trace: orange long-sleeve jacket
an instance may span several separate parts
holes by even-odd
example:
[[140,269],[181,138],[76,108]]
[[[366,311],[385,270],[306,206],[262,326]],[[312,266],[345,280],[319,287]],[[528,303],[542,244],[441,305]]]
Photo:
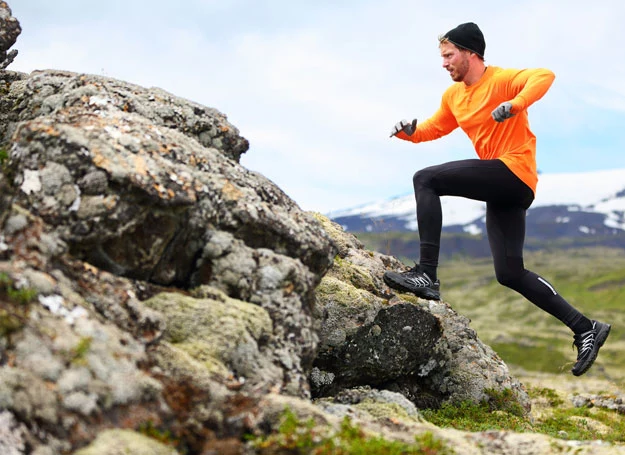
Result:
[[[470,138],[480,159],[501,159],[511,171],[535,192],[538,179],[536,163],[536,139],[529,127],[527,108],[542,97],[550,87],[555,77],[554,73],[546,69],[504,69],[489,65],[480,80],[469,86],[461,82],[455,83],[448,88],[443,95],[440,109],[427,120],[418,124],[415,132],[411,137],[401,131],[395,136],[415,143],[437,139],[450,133],[459,126]],[[507,101],[511,102],[514,116],[500,123],[496,122],[491,116],[491,112],[502,103]]]

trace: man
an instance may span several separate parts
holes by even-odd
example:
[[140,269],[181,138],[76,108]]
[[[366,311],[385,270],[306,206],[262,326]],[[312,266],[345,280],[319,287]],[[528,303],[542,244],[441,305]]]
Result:
[[428,299],[440,300],[439,283],[437,272],[442,221],[440,195],[458,196],[486,202],[486,227],[498,282],[518,292],[540,308],[562,321],[574,332],[574,343],[579,353],[571,373],[578,376],[586,372],[594,362],[611,329],[609,324],[589,319],[563,299],[549,282],[524,267],[523,256],[526,211],[532,203],[537,184],[536,154],[536,139],[529,127],[527,109],[547,92],[555,77],[551,71],[544,69],[515,70],[484,65],[485,42],[482,32],[476,24],[470,22],[459,25],[438,39],[444,66],[454,82],[443,94],[441,106],[432,117],[418,125],[416,119],[411,122],[404,120],[395,125],[390,136],[417,143],[437,139],[460,127],[470,137],[479,158],[456,161],[426,168],[416,173],[413,178],[417,209],[417,217],[420,240],[420,263],[413,268],[401,273],[386,271],[383,279],[389,287]]

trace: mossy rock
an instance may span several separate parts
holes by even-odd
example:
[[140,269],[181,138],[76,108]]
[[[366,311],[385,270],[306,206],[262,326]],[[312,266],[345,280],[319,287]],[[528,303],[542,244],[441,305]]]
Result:
[[129,430],[108,430],[99,434],[95,440],[88,446],[76,452],[75,455],[125,455],[129,454],[138,455],[178,455],[178,452],[172,448],[146,436]]
[[210,294],[213,298],[197,298],[175,293],[162,293],[144,302],[145,305],[163,314],[168,325],[164,333],[164,340],[181,350],[200,363],[212,373],[227,374],[232,361],[231,357],[237,349],[246,348],[257,352],[259,342],[269,339],[273,332],[273,324],[267,311],[258,306],[228,297],[218,290],[213,290]]

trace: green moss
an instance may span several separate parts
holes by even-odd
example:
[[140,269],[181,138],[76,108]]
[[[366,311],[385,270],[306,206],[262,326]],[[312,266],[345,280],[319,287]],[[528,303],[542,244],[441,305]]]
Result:
[[82,337],[72,351],[71,356],[71,363],[82,365],[86,364],[86,356],[91,348],[93,340],[91,337]]
[[16,288],[12,279],[5,273],[0,273],[0,298],[3,297],[8,298],[11,302],[16,304],[25,305],[33,301],[37,296],[37,291],[31,288],[24,287]]
[[161,429],[154,425],[153,421],[148,421],[139,425],[138,432],[165,445],[174,445],[179,442],[172,434],[169,430],[165,430]]
[[340,280],[351,284],[357,288],[366,290],[373,293],[377,292],[377,288],[370,273],[366,268],[356,265],[350,261],[347,261],[337,256],[332,267],[325,276],[335,277]]
[[239,346],[258,344],[261,340],[270,338],[273,333],[273,324],[266,310],[256,305],[230,298],[214,288],[210,293],[211,298],[195,298],[173,293],[162,293],[144,302],[145,305],[158,311],[165,315],[168,324],[163,338],[178,349],[183,351],[200,363],[211,373],[227,374],[231,355]]
[[[613,443],[621,443],[625,442],[625,417],[617,412],[605,409],[582,407],[578,408],[556,409],[550,416],[543,419],[535,425],[535,431],[561,438],[569,440],[601,440]],[[588,422],[597,421],[604,425],[607,430],[606,434],[598,430]]]
[[342,422],[338,430],[334,430],[326,426],[318,427],[311,418],[302,423],[291,410],[286,409],[282,418],[282,422],[277,431],[265,437],[251,438],[253,446],[262,454],[304,454],[329,455],[449,455],[455,452],[428,432],[416,436],[413,445],[398,441],[390,441],[378,436],[372,436],[367,434],[347,417]]
[[417,421],[420,419],[409,416],[405,409],[396,403],[382,403],[370,399],[366,399],[354,406],[366,412],[378,420],[396,419]]
[[0,307],[0,336],[4,337],[8,337],[12,334],[20,330],[24,326],[25,322],[24,315],[17,315],[14,311],[10,310]]
[[422,410],[423,418],[440,427],[449,427],[461,430],[475,432],[497,429],[502,429],[516,431],[526,431],[531,429],[531,423],[526,419],[514,413],[505,412],[505,410],[493,409],[487,401],[477,404],[470,401],[464,401],[456,404],[446,403],[437,410],[430,409]]
[[349,307],[364,308],[368,308],[381,305],[384,301],[367,291],[357,288],[351,284],[332,276],[325,276],[315,291],[319,303],[323,305],[331,301],[332,302]]
[[32,302],[37,296],[36,290],[28,288],[19,288],[15,287],[14,282],[10,276],[5,273],[0,273],[0,336],[9,337],[23,327],[28,317],[30,308],[28,304]]
[[529,387],[528,392],[530,398],[534,398],[541,397],[547,399],[550,406],[555,408],[560,406],[564,404],[564,400],[559,396],[555,390],[547,388]]

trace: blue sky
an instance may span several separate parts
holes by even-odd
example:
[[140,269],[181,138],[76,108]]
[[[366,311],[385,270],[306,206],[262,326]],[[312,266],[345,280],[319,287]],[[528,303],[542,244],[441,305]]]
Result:
[[581,1],[576,0],[439,2],[411,0],[360,1],[322,0],[183,0],[179,2],[148,0],[8,0],[23,30],[14,47],[20,53],[9,69],[27,72],[40,69],[59,69],[107,76],[149,87],[154,86],[222,111],[251,143],[241,164],[270,178],[305,210],[329,212],[411,192],[413,173],[420,168],[445,161],[476,157],[470,143],[460,130],[440,140],[416,145],[388,137],[392,126],[402,118],[426,120],[437,109],[442,93],[451,82],[439,56],[437,37],[462,22],[476,21],[486,36],[486,64],[512,68],[545,67],[556,72],[556,81],[545,97],[530,108],[530,123],[538,139],[538,167],[544,174],[625,168],[625,60],[622,49],[625,38],[625,4],[619,0]]

